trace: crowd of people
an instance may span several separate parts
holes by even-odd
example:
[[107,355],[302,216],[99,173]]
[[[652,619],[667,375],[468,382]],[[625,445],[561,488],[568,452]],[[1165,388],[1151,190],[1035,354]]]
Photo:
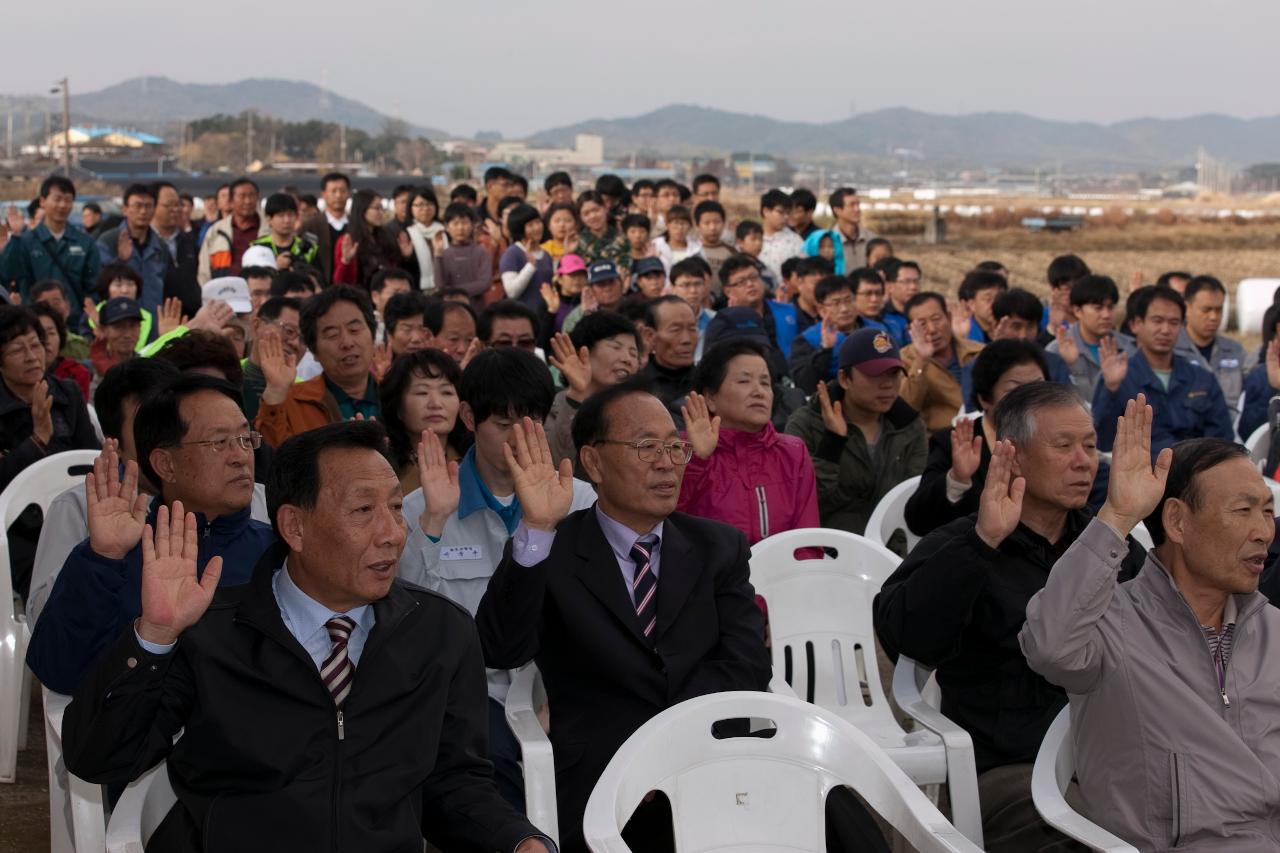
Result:
[[[33,627],[27,663],[47,689],[74,696],[63,730],[66,768],[90,780],[120,786],[165,756],[179,802],[157,833],[156,850],[258,846],[413,850],[423,837],[442,849],[554,850],[552,840],[525,820],[520,751],[503,712],[513,670],[534,660],[543,674],[556,764],[561,850],[585,850],[580,820],[593,785],[619,746],[649,718],[684,699],[725,690],[765,690],[770,678],[768,607],[749,584],[749,546],[782,531],[823,526],[862,535],[875,505],[901,482],[920,477],[904,513],[915,547],[900,533],[888,544],[905,559],[874,601],[875,629],[888,657],[904,654],[937,669],[943,712],[972,735],[988,851],[1071,849],[1031,806],[1029,770],[1049,724],[1072,697],[1081,797],[1089,816],[1144,849],[1257,850],[1276,845],[1280,744],[1265,721],[1275,703],[1265,650],[1280,626],[1267,602],[1275,525],[1269,490],[1239,444],[1263,423],[1280,383],[1280,306],[1268,312],[1258,353],[1222,334],[1225,286],[1211,275],[1171,272],[1127,291],[1071,254],[1049,264],[1042,300],[995,260],[941,283],[863,224],[859,193],[843,186],[827,198],[835,222],[820,227],[812,191],[765,191],[756,216],[730,217],[715,176],[627,184],[610,174],[583,189],[561,171],[532,194],[526,178],[497,166],[441,200],[431,186],[403,185],[385,199],[337,172],[322,177],[316,196],[290,191],[261,198],[255,181],[240,177],[200,203],[169,182],[126,187],[118,223],[90,204],[73,224],[74,184],[51,176],[28,212],[1,232],[0,279],[11,297],[0,309],[0,489],[37,460],[67,449],[101,448],[88,483],[22,515],[9,531],[13,580]],[[889,849],[858,802],[833,798],[827,809],[830,849]],[[659,796],[640,804],[626,831],[636,850],[670,849],[670,811]],[[1128,534],[1143,520],[1156,547],[1149,552]]]

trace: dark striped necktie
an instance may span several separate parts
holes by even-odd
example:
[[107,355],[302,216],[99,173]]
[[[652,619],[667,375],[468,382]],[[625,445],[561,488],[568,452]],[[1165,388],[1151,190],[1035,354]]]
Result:
[[635,565],[635,570],[631,593],[637,616],[644,636],[651,646],[655,643],[656,613],[656,595],[657,579],[652,569],[652,555],[659,542],[657,535],[649,534],[637,540],[628,555]]
[[331,650],[321,666],[320,672],[323,682],[331,694],[337,707],[341,708],[351,689],[355,667],[348,655],[348,643],[355,626],[354,620],[347,616],[336,616],[324,623],[332,644]]

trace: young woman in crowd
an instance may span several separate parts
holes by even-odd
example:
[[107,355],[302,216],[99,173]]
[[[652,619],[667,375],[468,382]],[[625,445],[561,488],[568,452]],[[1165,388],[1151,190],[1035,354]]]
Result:
[[789,530],[821,526],[814,468],[805,444],[799,438],[777,432],[771,422],[774,390],[765,345],[757,340],[733,337],[708,349],[695,372],[693,387],[682,410],[688,439],[694,446],[694,454],[687,465],[677,510],[723,522],[742,530],[751,545],[773,534]]
[[927,463],[918,488],[905,505],[905,521],[912,533],[922,536],[945,524],[977,511],[996,437],[994,420],[991,416],[999,402],[1011,391],[1024,384],[1048,380],[1048,370],[1042,351],[1033,343],[1019,339],[1003,339],[987,344],[973,364],[971,398],[967,405],[983,413],[979,418],[957,420],[954,426],[934,433],[930,439]]
[[83,364],[60,354],[66,343],[67,333],[65,323],[60,312],[52,306],[45,303],[36,303],[30,306],[30,310],[39,320],[45,332],[44,344],[46,351],[46,371],[63,380],[70,380],[79,389],[84,400],[89,401],[91,374]]
[[392,459],[405,494],[420,486],[417,462],[417,448],[424,430],[434,432],[445,445],[448,460],[460,460],[471,443],[471,437],[458,417],[459,403],[457,387],[462,375],[458,365],[450,356],[439,350],[425,349],[406,354],[396,359],[380,385],[382,420],[388,435]]
[[551,283],[555,274],[555,266],[549,253],[541,248],[544,227],[542,218],[532,206],[521,203],[509,208],[506,218],[506,229],[510,232],[511,243],[502,255],[499,265],[503,288],[507,298],[514,299],[538,311],[542,308],[541,288],[545,284]]
[[579,235],[578,253],[589,267],[593,263],[604,260],[612,261],[621,270],[629,268],[629,245],[624,235],[609,221],[609,208],[605,198],[592,189],[579,194],[577,201],[579,216],[583,227]]
[[402,231],[395,238],[386,227],[382,198],[373,190],[363,189],[354,193],[346,232],[334,247],[334,264],[333,283],[357,285],[367,290],[372,277],[383,268],[398,267],[408,270],[415,279],[419,277],[418,263],[409,233]]
[[444,226],[438,221],[439,205],[434,192],[430,187],[418,187],[412,192],[409,203],[410,223],[407,229],[419,270],[419,290],[431,294],[436,288],[434,273],[434,258],[447,247],[447,237]]

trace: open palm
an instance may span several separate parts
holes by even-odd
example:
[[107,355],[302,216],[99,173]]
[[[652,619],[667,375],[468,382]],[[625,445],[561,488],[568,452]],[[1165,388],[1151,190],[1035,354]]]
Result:
[[181,632],[198,621],[210,604],[221,574],[222,562],[220,557],[213,557],[206,566],[202,577],[198,576],[198,539],[196,519],[194,513],[184,513],[181,502],[174,502],[172,516],[167,506],[159,509],[154,534],[149,525],[143,537],[142,602],[142,614],[138,628],[140,636],[152,642],[163,643],[173,642]]
[[87,519],[91,549],[101,556],[110,559],[122,559],[137,545],[143,534],[148,497],[138,492],[138,465],[132,461],[126,462],[123,480],[119,474],[119,457],[113,445],[95,458],[93,471],[86,476]]
[[558,466],[554,463],[543,426],[527,417],[514,429],[515,450],[508,444],[503,446],[504,457],[513,475],[515,490],[527,526],[538,529],[550,530],[569,514],[573,497],[572,463],[567,459],[561,460]]
[[1123,535],[1127,534],[1158,506],[1163,496],[1172,459],[1172,449],[1166,448],[1159,453],[1153,466],[1151,454],[1151,430],[1153,411],[1142,393],[1126,403],[1125,413],[1117,421],[1116,436],[1113,445],[1107,500],[1098,515]]
[[993,449],[985,486],[981,496],[976,529],[977,535],[990,547],[998,547],[1017,527],[1020,521],[1026,483],[1024,478],[1014,476],[1013,468],[1016,452],[1011,442],[1007,440],[1000,440]]
[[425,506],[420,522],[423,531],[433,536],[439,536],[447,519],[456,511],[460,500],[460,485],[458,475],[458,462],[448,462],[442,443],[437,435],[429,430],[423,430],[418,448],[418,470]]

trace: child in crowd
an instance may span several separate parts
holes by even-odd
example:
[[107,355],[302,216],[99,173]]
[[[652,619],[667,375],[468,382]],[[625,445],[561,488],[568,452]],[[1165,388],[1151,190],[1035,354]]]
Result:
[[777,291],[780,282],[759,258],[764,246],[764,234],[762,225],[758,222],[750,220],[744,220],[738,224],[735,230],[736,247],[738,252],[753,261],[759,269],[765,285],[767,295],[771,295]]
[[652,256],[653,252],[650,241],[651,231],[651,220],[644,214],[633,213],[625,216],[622,222],[623,231],[628,243],[630,259],[634,262],[639,259]]
[[662,261],[668,273],[674,265],[689,257],[697,255],[701,249],[701,242],[690,234],[693,228],[692,218],[687,207],[677,204],[669,208],[666,213],[666,232],[652,241],[653,251]]
[[732,248],[724,244],[723,238],[726,216],[724,207],[717,201],[702,201],[696,207],[694,213],[694,223],[697,229],[701,243],[701,254],[712,268],[712,279],[717,299],[721,297],[721,286],[719,280],[719,269],[729,257],[735,254]]
[[454,202],[446,208],[444,221],[450,244],[438,252],[435,258],[435,283],[441,290],[457,288],[466,292],[474,306],[480,306],[493,278],[492,258],[489,252],[474,241],[475,221],[474,211],[466,203]]

